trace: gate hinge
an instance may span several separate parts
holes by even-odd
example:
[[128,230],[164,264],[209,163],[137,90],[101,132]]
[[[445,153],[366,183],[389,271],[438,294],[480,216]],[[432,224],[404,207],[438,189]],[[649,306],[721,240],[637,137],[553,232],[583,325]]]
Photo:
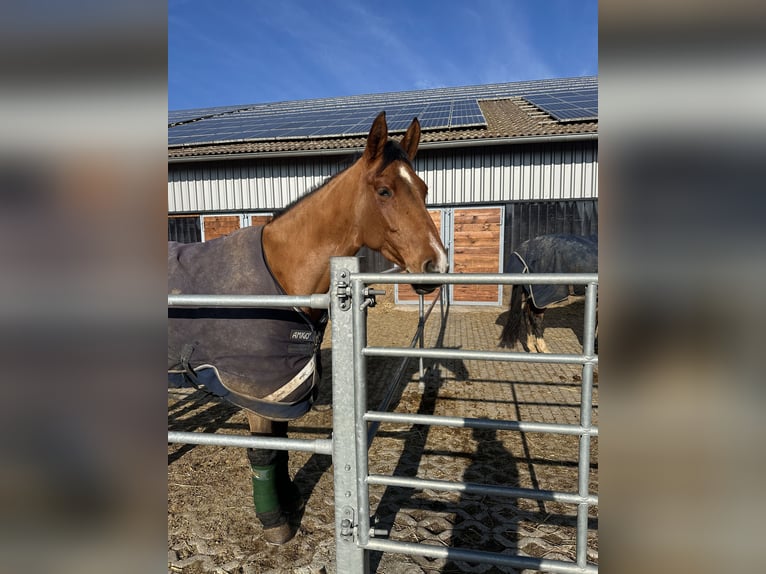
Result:
[[339,306],[341,310],[348,311],[351,306],[351,288],[348,280],[350,276],[349,270],[341,269],[339,273],[339,280],[337,281],[335,294],[339,300]]
[[[350,275],[349,271],[345,269],[341,269],[338,275],[339,279],[336,283],[335,294],[339,301],[339,306],[341,310],[348,311],[351,307],[352,289],[349,281]],[[385,296],[386,292],[385,290],[374,289],[369,287],[364,289],[363,294],[364,298],[359,308],[363,310],[368,307],[374,307],[376,303],[376,295]]]

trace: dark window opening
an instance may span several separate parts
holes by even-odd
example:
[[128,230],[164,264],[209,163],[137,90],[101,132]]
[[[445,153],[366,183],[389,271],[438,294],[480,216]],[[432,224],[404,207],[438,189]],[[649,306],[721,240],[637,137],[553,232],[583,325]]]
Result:
[[168,218],[168,241],[174,241],[184,243],[200,242],[202,240],[200,222],[200,216],[172,216]]
[[506,264],[510,255],[523,242],[534,237],[551,234],[566,234],[582,236],[598,235],[598,200],[564,200],[562,201],[530,202],[519,202],[506,205],[505,247],[505,260]]

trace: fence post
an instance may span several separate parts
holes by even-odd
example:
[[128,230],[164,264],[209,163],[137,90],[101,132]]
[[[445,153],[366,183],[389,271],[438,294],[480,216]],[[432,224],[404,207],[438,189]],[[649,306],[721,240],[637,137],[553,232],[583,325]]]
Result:
[[333,405],[333,466],[335,517],[336,561],[337,573],[366,574],[369,570],[368,552],[357,545],[360,505],[369,503],[358,499],[358,486],[357,449],[355,412],[356,396],[354,381],[355,364],[359,359],[354,352],[354,341],[352,305],[360,305],[361,301],[352,300],[350,274],[359,272],[359,259],[352,257],[333,257],[331,263],[330,308],[332,343]]
[[[586,295],[583,338],[583,354],[589,357],[595,356],[595,330],[597,323],[597,283],[587,283],[586,288]],[[580,426],[588,431],[592,430],[592,401],[594,365],[590,363],[584,363],[582,370]],[[578,494],[584,498],[588,496],[589,490],[591,443],[591,436],[589,432],[584,432],[580,437],[578,465]],[[586,568],[587,561],[588,504],[581,501],[577,509],[576,549],[576,562],[579,567]]]

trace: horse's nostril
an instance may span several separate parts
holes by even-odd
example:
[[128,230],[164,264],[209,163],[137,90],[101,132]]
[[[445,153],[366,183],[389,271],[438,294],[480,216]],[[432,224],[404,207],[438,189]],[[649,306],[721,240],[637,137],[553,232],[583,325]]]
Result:
[[429,259],[423,264],[422,271],[425,273],[442,273],[446,271],[445,266],[439,264],[439,262],[435,262]]
[[423,272],[428,273],[440,273],[441,269],[439,265],[432,260],[428,259],[423,265]]

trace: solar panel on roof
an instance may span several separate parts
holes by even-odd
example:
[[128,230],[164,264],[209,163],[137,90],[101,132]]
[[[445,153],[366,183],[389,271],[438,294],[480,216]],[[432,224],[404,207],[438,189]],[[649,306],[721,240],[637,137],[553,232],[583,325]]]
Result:
[[424,129],[445,129],[487,126],[478,103],[479,99],[498,99],[521,96],[561,121],[597,119],[597,77],[519,82],[390,93],[190,110],[170,111],[168,115],[168,142],[170,146],[292,138],[331,137],[366,135],[376,115],[385,109],[390,132],[403,131],[416,116]]
[[198,120],[202,118],[225,113],[229,113],[243,108],[245,106],[239,105],[237,106],[229,106],[210,108],[183,110],[172,110],[168,112],[168,125],[171,126],[175,124]]
[[[389,131],[404,131],[414,117],[422,118],[421,126],[428,129],[457,127],[486,124],[476,100],[464,98],[456,101],[448,101],[437,105],[421,96],[421,101],[396,103],[358,102],[354,105],[349,104],[340,108],[321,109],[323,107],[297,109],[279,114],[270,106],[252,106],[244,110],[240,108],[185,124],[171,126],[169,133],[169,145],[189,143],[197,139],[208,142],[239,141],[250,139],[269,139],[281,137],[349,136],[366,134],[374,118],[383,108],[386,112]],[[234,122],[237,127],[232,129]]]
[[573,121],[594,120],[598,119],[598,92],[596,88],[569,91],[560,91],[529,95],[524,96],[524,99],[548,113],[559,121]]

